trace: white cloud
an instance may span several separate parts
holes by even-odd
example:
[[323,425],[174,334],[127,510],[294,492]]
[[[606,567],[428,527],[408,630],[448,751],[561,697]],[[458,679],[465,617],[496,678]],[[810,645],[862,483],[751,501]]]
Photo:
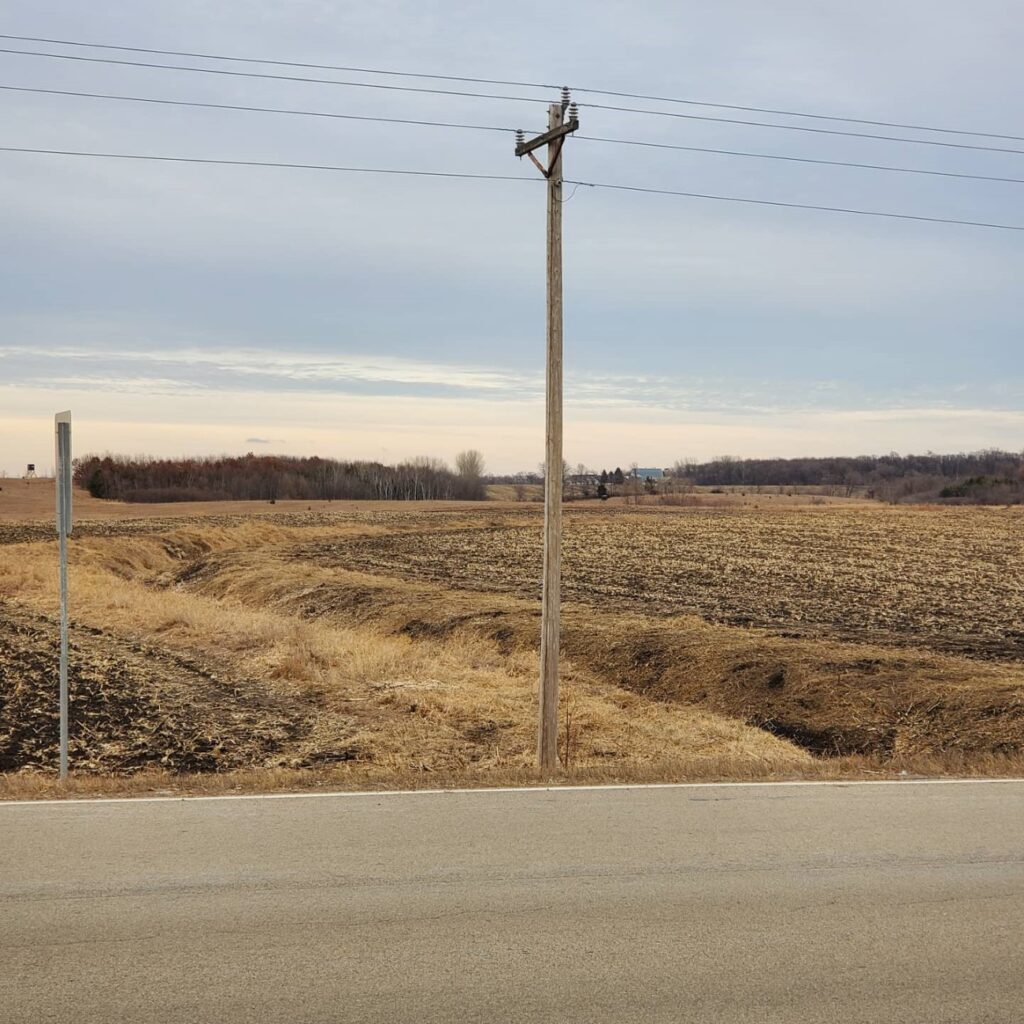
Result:
[[[139,392],[204,390],[214,385],[231,390],[255,390],[262,386],[285,385],[328,385],[340,390],[358,384],[410,385],[513,394],[538,391],[538,378],[512,372],[460,365],[437,364],[388,356],[353,355],[335,356],[283,350],[183,348],[141,351],[122,348],[94,348],[48,347],[8,345],[0,347],[0,359],[30,358],[37,370],[23,382],[37,385],[46,379],[57,387],[73,387],[102,379],[104,386]],[[146,371],[150,367],[160,368],[164,375],[155,377]]]
[[[70,407],[75,417],[75,450],[165,455],[246,451],[245,437],[277,438],[270,447],[284,454],[394,459],[428,452],[449,459],[468,445],[482,449],[495,472],[534,468],[543,455],[543,400],[512,398],[500,402],[474,397],[377,396],[310,393],[287,395],[274,391],[176,395],[127,393],[113,407],[108,393],[96,386],[58,389],[0,387],[0,468],[14,474],[26,461],[44,461],[52,439],[52,412]],[[613,403],[575,402],[567,401],[565,450],[569,459],[594,464],[670,464],[677,456],[709,457],[727,452],[749,456],[856,454],[890,451],[971,450],[993,446],[1019,450],[1024,432],[1024,412],[1013,410],[924,408],[904,409],[793,410],[675,409],[643,402]]]
[[[0,154],[0,189],[18,201],[5,207],[0,271],[0,417],[0,458],[16,467],[37,443],[27,423],[74,398],[91,444],[122,449],[129,443],[162,451],[236,445],[247,436],[285,439],[291,450],[454,450],[468,431],[485,433],[493,465],[533,465],[542,381],[532,369],[543,339],[544,185],[410,179]],[[1019,404],[1020,238],[994,233],[581,189],[565,207],[568,377],[573,458],[626,448],[653,463],[680,454],[933,447],[1015,444]],[[357,7],[318,0],[155,3],[38,0],[8,5],[6,30],[329,63],[547,81],[896,121],[1007,131],[1024,116],[1018,73],[1024,26],[1016,0],[909,0],[895,5],[743,0],[707,5],[570,0],[554,12],[538,0],[507,6],[395,0]],[[9,94],[0,107],[6,144],[532,175],[499,135]],[[578,143],[565,151],[568,177],[711,193],[999,221],[1018,220],[1020,187]],[[164,72],[6,57],[11,80],[27,85],[541,128],[548,90],[536,90],[537,105]],[[583,107],[586,134],[1019,176],[1014,156],[632,115]]]

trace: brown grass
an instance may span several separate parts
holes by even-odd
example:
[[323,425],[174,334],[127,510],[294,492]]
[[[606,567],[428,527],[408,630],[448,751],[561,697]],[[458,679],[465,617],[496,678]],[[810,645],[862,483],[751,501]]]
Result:
[[[347,513],[345,518],[306,526],[272,520],[194,522],[144,536],[81,536],[72,543],[72,612],[78,635],[90,628],[155,663],[183,656],[240,690],[262,686],[302,709],[306,730],[257,764],[211,775],[132,768],[130,775],[81,777],[63,791],[47,773],[21,772],[0,779],[0,794],[16,797],[68,792],[229,792],[241,789],[344,788],[530,784],[540,781],[534,771],[536,603],[513,594],[469,592],[311,560],[311,552],[411,530],[439,539],[470,524],[501,531],[506,513],[491,506],[450,515],[421,517]],[[572,605],[566,608],[566,694],[570,696],[570,757],[555,781],[578,782],[863,777],[915,774],[1020,774],[1024,769],[1024,716],[1019,668],[898,649],[784,638],[753,630],[710,624],[692,616],[658,617]],[[0,608],[53,615],[57,605],[54,544],[36,543],[0,547]],[[357,751],[352,761],[330,765],[333,750]]]
[[[341,500],[337,501],[281,499],[273,503],[266,501],[233,501],[142,503],[121,502],[94,498],[86,491],[76,488],[73,497],[75,519],[105,521],[161,518],[241,516],[258,517],[300,513],[309,511],[319,513],[395,511],[397,507],[411,511],[450,511],[454,508],[475,509],[480,504],[475,502],[416,501],[410,502]],[[43,520],[53,523],[55,514],[55,486],[52,478],[40,478],[30,481],[9,478],[0,480],[0,522],[19,522]]]
[[0,800],[21,800],[169,796],[206,796],[275,793],[443,790],[586,785],[626,785],[699,782],[876,781],[930,778],[1018,778],[1024,776],[1024,764],[1019,759],[1005,758],[970,762],[957,769],[946,759],[914,759],[878,762],[867,759],[810,762],[793,771],[738,773],[736,763],[724,754],[719,762],[708,761],[687,772],[680,772],[678,763],[672,759],[642,767],[628,766],[593,766],[541,776],[536,769],[497,768],[470,774],[463,771],[412,769],[375,772],[341,768],[321,769],[258,768],[218,773],[178,773],[151,771],[129,775],[73,775],[63,784],[52,773],[22,772],[0,775]]
[[[528,650],[505,654],[489,639],[468,634],[433,639],[390,633],[365,622],[310,621],[281,608],[284,587],[291,601],[301,601],[310,588],[301,563],[278,565],[278,578],[261,585],[252,580],[243,601],[224,579],[217,595],[151,584],[161,570],[181,563],[174,555],[193,548],[181,534],[166,538],[90,539],[73,552],[74,619],[79,628],[90,627],[145,642],[158,658],[161,649],[200,658],[219,675],[257,679],[314,706],[319,725],[296,750],[282,753],[280,766],[338,744],[333,724],[343,722],[347,740],[361,753],[348,772],[381,776],[411,771],[480,773],[495,770],[528,772],[532,760],[535,658]],[[567,664],[566,679],[578,688],[580,741],[574,761],[580,770],[614,764],[627,773],[658,763],[658,773],[701,774],[706,763],[721,767],[725,755],[738,772],[790,771],[809,759],[804,752],[759,730],[698,709],[651,702],[575,670]],[[0,570],[0,598],[53,615],[57,602],[50,544],[8,547],[12,556]],[[257,525],[240,530],[249,548]]]
[[543,502],[543,484],[525,484],[521,485],[507,484],[492,484],[487,487],[487,496],[489,500],[505,502]]
[[[762,727],[820,755],[950,756],[959,765],[963,756],[1014,754],[1024,748],[1024,677],[1018,664],[989,663],[917,650],[776,637],[761,631],[712,625],[692,616],[651,618],[629,613],[602,613],[577,604],[564,608],[564,650],[577,669],[658,703],[681,702]],[[186,583],[197,593],[339,623],[372,623],[391,634],[438,641],[472,636],[489,642],[506,655],[533,653],[537,629],[535,605],[510,595],[484,595],[304,563],[275,564],[267,557],[238,552],[208,561],[203,571]]]

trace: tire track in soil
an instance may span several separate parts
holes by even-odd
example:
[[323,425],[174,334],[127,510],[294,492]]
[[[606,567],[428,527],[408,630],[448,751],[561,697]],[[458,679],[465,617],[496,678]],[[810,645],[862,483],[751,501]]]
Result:
[[[150,768],[179,772],[207,772],[285,764],[297,768],[296,753],[312,729],[315,709],[310,703],[279,695],[257,681],[228,678],[195,660],[149,644],[141,644],[99,629],[72,624],[69,663],[69,755],[75,771],[127,774]],[[0,602],[0,772],[27,769],[54,771],[57,763],[59,727],[58,722],[59,636],[57,620]]]

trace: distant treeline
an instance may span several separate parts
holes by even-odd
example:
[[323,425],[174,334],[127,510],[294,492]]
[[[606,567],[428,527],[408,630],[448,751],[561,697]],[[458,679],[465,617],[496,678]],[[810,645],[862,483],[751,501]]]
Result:
[[483,461],[478,452],[463,452],[457,459],[458,471],[454,471],[440,460],[424,457],[395,465],[368,462],[274,456],[214,457],[170,459],[91,455],[75,461],[75,483],[95,497],[133,502],[177,502],[181,501],[318,499],[435,500],[482,500],[487,496],[482,477]]
[[674,473],[687,476],[697,485],[840,485],[869,486],[876,483],[917,476],[929,476],[948,480],[979,476],[997,476],[1014,475],[1024,468],[1024,455],[997,450],[987,450],[973,453],[906,455],[894,453],[879,456],[773,459],[745,459],[724,455],[707,462],[679,461],[673,469]]
[[[695,487],[752,489],[763,488],[805,488],[835,496],[866,497],[891,502],[937,501],[947,503],[998,504],[1024,503],[1024,454],[992,449],[972,453],[862,456],[854,457],[749,459],[726,455],[704,462],[682,459],[664,470],[664,479],[644,479],[644,492],[665,495]],[[584,495],[603,484],[612,495],[629,494],[638,484],[631,479],[634,467],[596,470],[580,464],[574,467],[564,466],[567,495],[576,484]],[[491,482],[523,486],[542,482],[542,476],[534,472],[523,472],[508,476],[490,478]]]
[[1024,455],[992,449],[973,453],[906,455],[892,454],[876,456],[779,459],[744,459],[725,456],[706,462],[680,461],[673,468],[673,475],[684,477],[699,486],[797,486],[822,487],[851,495],[865,492],[883,500],[932,499],[1003,502],[1024,500]]

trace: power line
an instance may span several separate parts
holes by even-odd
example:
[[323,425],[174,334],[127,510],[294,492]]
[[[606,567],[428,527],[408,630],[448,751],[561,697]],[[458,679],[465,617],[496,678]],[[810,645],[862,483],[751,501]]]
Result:
[[0,33],[0,39],[4,39],[129,52],[243,63],[366,74],[515,87],[553,89],[560,89],[561,85],[448,75],[428,74],[348,66],[233,56],[206,53],[95,43],[39,37],[13,35]]
[[180,71],[204,74],[351,87],[401,92],[537,103],[539,98],[479,92],[347,81],[300,76],[279,75],[266,73],[237,71],[217,68],[206,68],[65,54],[0,48],[0,53],[14,54],[90,63]]
[[96,93],[80,91],[17,86],[0,84],[0,90],[39,94],[78,97],[184,107],[293,115],[409,125],[454,128],[509,133],[514,133],[515,129],[498,126],[351,114],[303,109],[267,107],[180,100],[117,94]]
[[409,169],[372,168],[308,163],[172,156],[168,155],[134,154],[21,147],[0,146],[0,152],[35,154],[191,164],[278,168],[391,175],[418,176],[440,178],[532,182],[541,180],[534,177],[456,172],[432,171]]
[[[0,90],[26,93],[142,103],[179,107],[291,115],[383,123],[513,133],[514,129],[500,126],[351,114],[304,109],[268,107],[181,100],[153,97],[19,86],[0,84]],[[984,181],[1024,184],[1024,178],[974,174],[937,170],[793,156],[635,140],[577,135],[578,140],[600,143],[801,163]]]
[[962,179],[1024,184],[1024,178],[1007,177],[964,173],[921,168],[915,168],[795,156],[672,144],[646,141],[576,135],[575,139],[582,141],[722,155],[852,168],[937,176]]
[[1015,225],[890,212],[876,211],[832,206],[775,201],[742,197],[734,197],[684,191],[606,183],[566,180],[566,184],[612,190],[684,197],[765,206],[841,213],[862,216],[908,220],[942,224],[949,224],[1024,232],[1024,225]]
[[[544,179],[519,176],[417,170],[413,169],[373,168],[271,161],[240,160],[99,152],[0,146],[2,152],[193,164],[276,168],[440,178],[506,181],[540,181]],[[986,222],[881,211],[730,196],[617,184],[566,179],[565,184],[610,190],[694,198],[742,204],[837,213],[883,218],[1024,232],[1024,225]]]
[[[179,57],[332,71],[524,88],[559,89],[558,84],[422,73],[359,67],[313,63],[139,47],[7,34],[0,33],[0,39]],[[883,127],[1019,141],[1024,141],[1024,136],[861,118],[796,110],[726,103],[612,90],[574,86],[572,91],[588,94],[757,113],[763,113]]]
[[[0,53],[4,53],[119,66],[127,66],[266,80],[285,81],[422,94],[464,97],[505,101],[537,103],[538,98],[503,94],[347,81],[300,76],[292,76],[145,62],[0,48]],[[867,139],[977,151],[1024,155],[1024,150],[1018,149],[858,132],[730,118],[602,104],[587,103],[578,105],[590,109],[773,129],[861,139]]]
[[889,128],[893,128],[1014,141],[1024,141],[1024,136],[936,126],[815,113],[796,110],[714,102],[581,87],[574,87],[574,92],[624,98],[755,113],[769,114]]
[[1024,154],[1024,150],[1011,148],[986,146],[964,143],[960,143],[858,132],[731,118],[619,106],[588,103],[579,103],[580,107],[618,112],[640,114],[737,125],[759,127],[842,137],[879,140],[966,150],[1003,153]]

